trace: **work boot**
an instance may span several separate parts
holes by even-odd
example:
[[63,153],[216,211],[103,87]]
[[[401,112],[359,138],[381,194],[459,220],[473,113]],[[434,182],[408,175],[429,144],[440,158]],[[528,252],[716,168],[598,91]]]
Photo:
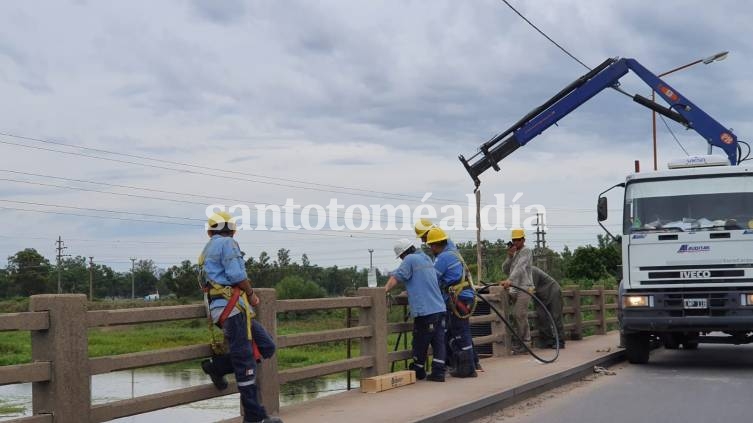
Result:
[[529,353],[528,350],[526,350],[524,346],[520,345],[519,345],[512,348],[512,353],[515,355],[524,355]]
[[411,363],[409,366],[409,370],[411,370],[415,371],[417,380],[424,380],[427,376],[425,369],[421,367],[415,363]]
[[215,368],[212,362],[208,359],[201,361],[201,366],[203,371],[208,375],[209,375],[213,383],[218,390],[223,390],[227,388],[228,384],[223,374],[219,373]]
[[245,421],[244,419],[244,423],[283,423],[283,419],[282,421],[279,417],[267,417],[262,420],[258,421]]
[[428,381],[441,382],[445,382],[445,377],[444,372],[440,373],[435,373],[433,372],[427,376],[426,379]]
[[480,363],[481,362],[476,362],[475,365],[475,370],[478,372],[484,372],[484,370]]

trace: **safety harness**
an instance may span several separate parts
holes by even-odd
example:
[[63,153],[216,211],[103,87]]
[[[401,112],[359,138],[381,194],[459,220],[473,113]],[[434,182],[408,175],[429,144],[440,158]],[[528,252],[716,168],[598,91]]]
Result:
[[[476,289],[473,283],[473,279],[468,267],[463,258],[457,251],[451,251],[460,262],[463,267],[463,275],[460,281],[447,287],[447,291],[449,298],[449,304],[451,312],[457,317],[461,319],[468,319],[474,312],[478,302],[476,293]],[[460,298],[460,293],[466,289],[470,289],[473,293],[472,302],[470,306],[466,305]]]
[[223,340],[217,337],[214,330],[215,324],[212,319],[210,305],[212,301],[219,299],[226,299],[227,303],[216,323],[217,327],[222,328],[225,322],[235,308],[246,317],[247,337],[252,346],[255,359],[260,361],[261,355],[256,345],[253,341],[252,328],[252,321],[256,314],[250,306],[250,301],[245,292],[236,285],[231,286],[219,284],[209,279],[203,267],[205,260],[205,253],[211,242],[211,239],[204,248],[199,258],[198,262],[200,270],[199,275],[199,285],[204,295],[204,300],[207,312],[208,326],[210,334],[210,347],[214,355],[221,355],[227,353],[227,347]]

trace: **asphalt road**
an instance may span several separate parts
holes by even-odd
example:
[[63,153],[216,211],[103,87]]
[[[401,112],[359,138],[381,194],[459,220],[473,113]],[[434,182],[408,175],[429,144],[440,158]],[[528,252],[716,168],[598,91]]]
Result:
[[659,349],[652,352],[650,362],[645,365],[622,364],[609,369],[617,374],[610,376],[600,376],[566,386],[515,405],[475,422],[540,423],[570,422],[585,423],[626,423],[649,422],[675,423],[712,422],[753,422],[753,346],[738,346],[701,344],[697,351]]

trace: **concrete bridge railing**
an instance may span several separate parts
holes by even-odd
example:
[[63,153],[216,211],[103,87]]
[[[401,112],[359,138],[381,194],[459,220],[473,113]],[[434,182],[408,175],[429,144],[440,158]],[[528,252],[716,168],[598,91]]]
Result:
[[[30,312],[0,314],[0,331],[18,330],[31,332],[31,363],[0,367],[0,385],[31,382],[33,415],[7,421],[15,423],[101,422],[231,394],[238,391],[233,383],[223,391],[217,391],[211,383],[96,405],[91,404],[91,376],[110,372],[199,359],[211,356],[210,347],[205,344],[94,358],[88,356],[88,328],[206,318],[205,305],[193,305],[87,311],[86,295],[70,294],[66,295],[38,295],[30,297]],[[392,362],[404,360],[411,356],[411,350],[389,351],[388,334],[412,331],[412,322],[388,323],[388,303],[382,288],[360,288],[355,296],[304,300],[277,300],[274,289],[256,289],[262,303],[257,312],[257,319],[268,329],[280,349],[328,342],[356,340],[360,343],[360,354],[356,357],[299,368],[278,370],[276,357],[263,362],[259,370],[259,381],[262,400],[269,411],[279,411],[280,384],[359,369],[362,377],[388,373]],[[590,290],[564,289],[566,328],[572,338],[579,339],[587,328],[595,328],[595,333],[604,334],[609,324],[616,323],[616,318],[609,316],[609,310],[614,310],[616,291],[599,288]],[[355,309],[358,316],[355,326],[293,335],[277,335],[277,313],[322,310]],[[492,334],[473,338],[476,345],[492,345],[493,356],[502,356],[510,353],[510,334],[495,314],[471,317],[471,324],[490,323]],[[497,308],[507,312],[507,293],[499,287],[493,287],[485,297]]]

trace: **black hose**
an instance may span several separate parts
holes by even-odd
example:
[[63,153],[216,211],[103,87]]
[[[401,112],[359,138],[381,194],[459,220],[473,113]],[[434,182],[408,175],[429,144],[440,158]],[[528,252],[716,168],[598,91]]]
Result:
[[486,284],[482,282],[481,283],[485,286],[479,290],[473,292],[482,301],[488,305],[497,315],[515,338],[525,349],[530,355],[541,362],[548,364],[557,360],[560,352],[560,341],[559,336],[554,319],[550,312],[539,298],[532,294],[527,290],[511,284],[511,286],[521,292],[522,292],[534,299],[539,304],[546,314],[550,323],[555,339],[555,354],[553,358],[549,359],[542,358],[531,350],[525,342],[515,330],[509,322],[494,306],[479,294],[489,292],[488,287],[497,285]]

